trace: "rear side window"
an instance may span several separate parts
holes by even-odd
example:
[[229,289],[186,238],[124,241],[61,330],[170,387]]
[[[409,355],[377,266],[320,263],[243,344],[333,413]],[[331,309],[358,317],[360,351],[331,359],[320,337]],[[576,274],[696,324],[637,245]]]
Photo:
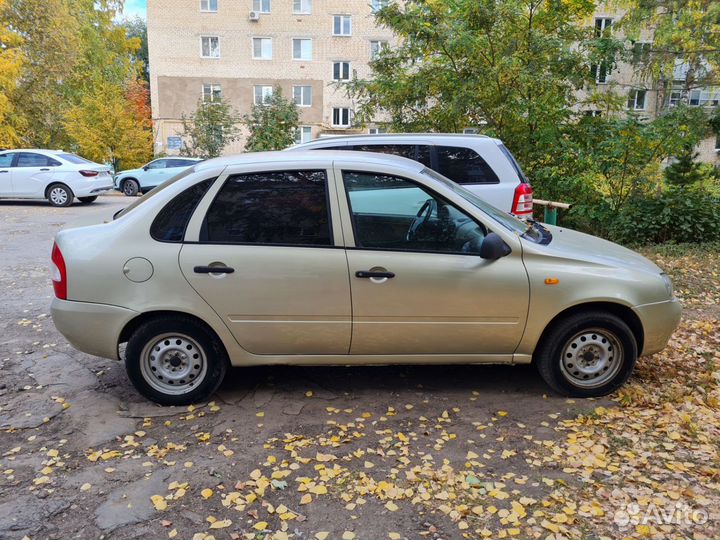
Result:
[[235,175],[228,178],[209,209],[201,234],[201,239],[210,242],[241,244],[319,246],[332,245],[327,188],[327,178],[325,170],[305,170],[301,171],[282,171]]
[[47,156],[40,154],[25,152],[20,152],[18,158],[16,167],[37,167],[60,166],[59,162]]
[[198,183],[187,189],[171,200],[158,214],[152,224],[150,232],[153,239],[164,242],[182,242],[184,238],[186,229],[193,212],[215,179],[213,178]]
[[167,166],[168,168],[179,167],[185,167],[190,166],[195,164],[195,162],[193,161],[182,159],[169,159],[168,162]]
[[493,170],[478,153],[469,148],[462,147],[440,146],[436,146],[437,158],[437,165],[433,168],[443,175],[459,184],[492,184],[499,183],[499,179]]
[[0,154],[0,167],[7,168],[11,167],[14,155],[16,155],[13,153],[8,153],[4,154]]

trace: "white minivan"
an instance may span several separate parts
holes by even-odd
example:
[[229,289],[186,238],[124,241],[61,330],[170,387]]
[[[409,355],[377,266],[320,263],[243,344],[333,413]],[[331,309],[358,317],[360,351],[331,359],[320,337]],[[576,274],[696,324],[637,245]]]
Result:
[[20,149],[0,152],[0,198],[47,199],[51,205],[61,207],[71,205],[75,197],[83,204],[93,203],[100,194],[113,188],[112,176],[108,167],[90,161],[71,153],[58,150],[44,150],[40,149],[24,150]]
[[532,217],[533,205],[533,190],[514,157],[499,139],[470,134],[451,134],[418,133],[414,134],[389,134],[357,135],[329,137],[294,146],[287,150],[346,150],[385,153],[408,158],[419,162],[461,185],[497,208],[520,217]]

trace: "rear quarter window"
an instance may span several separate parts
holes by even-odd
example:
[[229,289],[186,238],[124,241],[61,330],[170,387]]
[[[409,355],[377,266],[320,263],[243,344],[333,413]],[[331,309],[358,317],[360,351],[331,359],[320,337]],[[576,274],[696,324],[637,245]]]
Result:
[[215,179],[211,178],[200,182],[183,191],[164,206],[152,223],[150,231],[152,238],[159,241],[175,243],[183,241],[189,221],[195,209]]
[[436,146],[437,158],[437,164],[434,168],[441,174],[459,184],[495,184],[499,183],[499,179],[495,172],[479,154],[475,150],[464,147],[442,146]]

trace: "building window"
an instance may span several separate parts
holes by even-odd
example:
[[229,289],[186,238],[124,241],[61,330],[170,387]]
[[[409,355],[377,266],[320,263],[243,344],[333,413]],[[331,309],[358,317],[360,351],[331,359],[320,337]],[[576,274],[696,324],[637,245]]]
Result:
[[221,86],[218,84],[203,84],[202,91],[202,95],[203,101],[208,102],[216,102],[221,100]]
[[[600,38],[605,38],[610,37],[612,29],[612,18],[598,17],[595,20],[595,37]],[[602,62],[599,64],[591,66],[591,71],[597,84],[604,84],[608,82],[609,78],[609,67],[606,62]]]
[[220,58],[219,37],[215,36],[202,36],[201,39],[201,56],[204,58]]
[[268,85],[255,85],[254,88],[254,105],[263,105],[268,103],[272,97],[273,93],[273,87]]
[[352,36],[352,20],[350,15],[333,15],[333,35],[338,36]]
[[264,13],[271,13],[271,0],[253,0],[253,11]]
[[252,38],[253,48],[253,59],[272,59],[272,38]]
[[312,39],[304,38],[295,38],[292,40],[293,52],[293,60],[312,60]]
[[602,37],[610,37],[612,28],[612,18],[600,17],[595,17],[595,36],[599,38]]
[[340,61],[342,62],[333,62],[333,79],[337,81],[346,80],[350,79],[350,62]]
[[293,0],[293,14],[311,14],[312,10],[312,0]]
[[297,106],[308,107],[312,105],[312,86],[293,86],[293,98],[294,102]]
[[295,143],[298,144],[309,142],[312,140],[312,128],[309,126],[299,126],[295,133]]
[[604,84],[608,82],[609,78],[609,73],[607,63],[603,62],[597,65],[592,65],[591,70],[597,84]]
[[672,90],[670,94],[669,101],[669,107],[674,107],[680,105],[684,101],[683,94],[682,90]]
[[350,125],[351,113],[349,108],[333,108],[333,114],[332,125],[338,127],[349,127]]
[[601,117],[602,114],[600,110],[586,110],[583,112],[584,116],[592,118],[597,117]]
[[203,12],[217,12],[218,8],[218,0],[200,0],[200,10]]
[[634,89],[630,91],[627,104],[627,108],[631,110],[645,110],[646,94],[646,90],[642,89]]
[[381,9],[385,7],[389,4],[389,0],[372,0],[371,3],[371,8],[373,12],[379,11]]
[[700,106],[704,107],[711,106],[718,106],[720,103],[720,88],[703,88],[690,91],[689,105],[694,106]]
[[479,134],[479,129],[475,127],[467,127],[469,128],[464,128],[462,133],[465,134]]
[[388,41],[372,40],[370,43],[370,59],[373,60],[377,59],[381,52],[388,47]]
[[650,53],[652,46],[652,42],[642,42],[638,41],[638,42],[633,43],[632,56],[632,62],[635,64],[639,64],[646,63],[649,59]]
[[167,138],[167,149],[176,151],[181,149],[182,144],[182,140],[181,137],[177,136],[170,136],[168,137]]
[[372,127],[368,129],[368,133],[371,135],[387,133],[387,128],[376,127]]

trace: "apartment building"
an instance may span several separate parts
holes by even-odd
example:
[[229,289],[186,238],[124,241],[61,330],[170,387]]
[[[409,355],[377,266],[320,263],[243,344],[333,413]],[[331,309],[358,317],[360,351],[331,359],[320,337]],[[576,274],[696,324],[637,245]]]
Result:
[[[368,63],[375,53],[391,41],[392,33],[376,26],[372,11],[383,6],[387,0],[148,0],[148,32],[152,112],[155,130],[155,153],[178,154],[181,144],[181,116],[194,112],[199,98],[211,101],[223,97],[241,114],[248,113],[253,103],[262,103],[278,85],[286,96],[292,98],[299,107],[301,126],[297,133],[297,142],[305,142],[324,134],[338,134],[359,132],[351,128],[354,103],[336,84],[353,76],[366,77],[369,73]],[[244,146],[243,139],[226,148],[227,153],[241,152]]]

